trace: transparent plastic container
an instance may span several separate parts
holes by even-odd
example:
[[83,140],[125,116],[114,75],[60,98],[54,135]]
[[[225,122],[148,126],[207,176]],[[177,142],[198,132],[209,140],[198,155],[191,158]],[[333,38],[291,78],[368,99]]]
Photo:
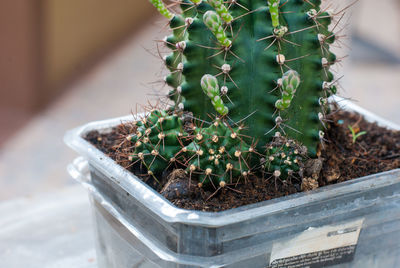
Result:
[[[320,188],[314,191],[296,194],[216,213],[184,210],[176,207],[134,175],[120,166],[82,138],[86,133],[94,129],[106,133],[110,128],[123,122],[133,120],[131,116],[98,122],[94,122],[68,132],[65,137],[65,143],[82,155],[69,165],[68,172],[88,189],[91,199],[96,227],[98,263],[100,267],[291,267],[400,267],[400,170],[394,170]],[[344,108],[361,114],[371,121],[376,121],[381,125],[400,131],[400,127],[384,120],[345,100],[337,98],[338,103]]]

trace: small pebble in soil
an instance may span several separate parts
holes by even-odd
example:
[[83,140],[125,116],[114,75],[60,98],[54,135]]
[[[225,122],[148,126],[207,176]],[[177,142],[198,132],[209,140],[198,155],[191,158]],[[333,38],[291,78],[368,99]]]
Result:
[[309,177],[307,177],[302,179],[301,190],[304,191],[309,191],[314,190],[318,188],[319,188],[318,179]]
[[168,199],[172,199],[186,197],[190,195],[192,191],[191,187],[193,188],[194,186],[189,184],[189,179],[188,181],[186,173],[184,170],[180,169],[176,169],[171,172],[167,178],[167,182],[163,188],[160,192],[164,197]]
[[318,178],[323,166],[323,162],[322,159],[318,159],[311,159],[307,160],[305,164],[304,175],[307,177],[311,177],[315,179],[319,179]]

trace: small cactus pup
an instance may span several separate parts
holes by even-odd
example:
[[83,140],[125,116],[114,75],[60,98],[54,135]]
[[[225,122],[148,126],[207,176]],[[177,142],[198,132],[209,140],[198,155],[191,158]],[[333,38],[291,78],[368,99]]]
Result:
[[137,126],[136,133],[129,134],[126,138],[127,140],[133,142],[134,150],[129,159],[134,162],[140,162],[147,170],[149,175],[153,176],[161,173],[171,165],[175,165],[178,161],[176,157],[179,153],[186,140],[187,134],[183,129],[183,120],[176,114],[170,114],[165,111],[153,110],[148,115],[144,116],[141,120],[133,123]]
[[291,70],[288,70],[279,81],[280,87],[281,85],[282,98],[277,100],[275,104],[275,107],[279,110],[284,110],[289,108],[292,101],[296,92],[296,91],[300,84],[300,78],[299,74],[295,71]]
[[261,163],[263,171],[271,175],[272,177],[285,179],[295,177],[301,177],[301,172],[303,168],[303,164],[307,158],[307,148],[299,144],[294,140],[282,136],[280,132],[276,132],[274,136],[272,141],[267,145],[267,149],[265,157],[261,159]]
[[[272,140],[273,134],[276,130],[307,146],[310,157],[316,155],[326,112],[326,99],[336,92],[335,81],[329,67],[337,61],[335,55],[330,52],[330,47],[336,38],[334,33],[328,30],[331,22],[340,13],[330,14],[321,8],[321,0],[240,0],[234,1],[212,0],[187,0],[175,1],[170,11],[161,0],[150,1],[168,20],[173,34],[164,39],[165,45],[173,51],[163,59],[171,73],[164,80],[172,88],[168,97],[175,102],[174,109],[191,112],[196,119],[208,120],[209,116],[217,112],[218,116],[224,116],[231,126],[238,122],[244,122],[248,128],[244,134],[252,139],[258,140],[257,148],[260,152]],[[219,90],[204,90],[204,82],[213,85],[218,85]]]
[[185,165],[187,165],[187,171],[191,177],[196,177],[199,182],[199,187],[206,186],[223,187],[241,182],[244,183],[247,177],[252,173],[251,158],[255,152],[254,146],[247,144],[242,137],[241,134],[243,127],[231,127],[221,119],[217,118],[209,127],[193,127],[193,140],[189,145],[185,146],[182,150],[186,157]]
[[220,96],[220,91],[218,83],[218,81],[214,76],[207,74],[202,77],[201,82],[201,86],[203,90],[203,91],[211,100],[211,102],[214,108],[220,115],[224,116],[228,114],[229,110],[224,104],[223,101]]

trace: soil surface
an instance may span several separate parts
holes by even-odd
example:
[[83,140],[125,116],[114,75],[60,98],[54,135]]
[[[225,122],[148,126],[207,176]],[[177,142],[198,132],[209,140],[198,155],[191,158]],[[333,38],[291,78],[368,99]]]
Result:
[[[318,188],[327,185],[341,182],[364,176],[394,169],[400,168],[400,131],[391,131],[366,121],[360,115],[343,111],[337,111],[328,116],[324,145],[319,148],[319,161],[311,163],[319,173],[303,178],[292,178],[285,181],[276,180],[272,177],[260,178],[254,176],[248,178],[247,183],[234,186],[216,189],[205,189],[196,187],[197,182],[189,179],[186,173],[178,167],[166,171],[157,177],[159,182],[147,175],[147,171],[142,169],[139,163],[133,164],[128,158],[133,150],[132,145],[126,141],[125,137],[135,131],[135,126],[124,124],[113,129],[111,133],[102,134],[97,131],[89,132],[86,139],[121,165],[126,168],[163,195],[172,203],[178,207],[186,209],[206,211],[221,211],[241,206]],[[354,142],[352,133],[349,127],[350,125],[355,134],[366,133],[358,136]]]

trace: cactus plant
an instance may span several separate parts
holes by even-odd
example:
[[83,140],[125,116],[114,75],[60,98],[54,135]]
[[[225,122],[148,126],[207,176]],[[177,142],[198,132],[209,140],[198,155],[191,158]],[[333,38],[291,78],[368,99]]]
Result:
[[[330,66],[336,61],[336,57],[329,49],[336,36],[328,30],[333,16],[321,8],[321,0],[244,0],[225,1],[221,0],[184,0],[176,1],[170,6],[180,6],[181,10],[179,14],[165,5],[162,0],[149,0],[168,21],[173,33],[163,41],[173,52],[164,58],[165,64],[171,73],[164,80],[172,89],[167,96],[174,101],[173,112],[185,111],[192,113],[194,118],[207,121],[212,116],[212,121],[218,125],[195,131],[194,136],[202,135],[206,142],[194,139],[190,145],[185,147],[188,167],[189,171],[201,171],[203,178],[199,181],[223,184],[227,182],[225,160],[234,159],[230,151],[226,153],[226,158],[218,166],[208,160],[213,158],[209,151],[215,152],[217,144],[212,144],[212,137],[216,135],[224,136],[220,142],[230,145],[233,151],[239,143],[241,152],[259,151],[265,161],[262,165],[271,173],[278,171],[287,174],[299,169],[294,158],[281,162],[270,160],[282,148],[271,148],[276,142],[272,141],[276,131],[305,146],[309,156],[316,157],[318,145],[323,138],[323,122],[327,109],[327,98],[336,92],[333,75],[330,71]],[[232,144],[230,138],[222,133],[239,131],[237,127],[239,123],[244,123],[246,128],[240,130],[241,135],[240,142]],[[247,171],[234,163],[236,181]],[[289,145],[285,155],[293,155],[296,146]],[[204,155],[194,157],[199,150],[203,151]],[[261,163],[251,160],[253,166]],[[250,146],[256,140],[257,146]]]
[[273,177],[286,178],[293,176],[296,172],[299,172],[302,164],[307,156],[307,148],[298,144],[296,141],[283,137],[278,131],[271,143],[267,147],[267,151],[265,159],[261,159],[261,163],[264,171],[273,171],[272,174]]
[[169,165],[174,164],[177,160],[176,156],[178,155],[182,146],[184,146],[186,133],[184,132],[182,119],[175,114],[169,114],[165,111],[152,110],[149,114],[144,116],[141,120],[133,123],[137,126],[136,132],[127,136],[127,140],[132,142],[134,146],[134,151],[132,155],[130,155],[130,160],[135,162],[138,161],[147,168],[149,176],[159,173],[166,169]]
[[186,162],[190,175],[194,174],[199,176],[199,186],[206,184],[211,184],[223,187],[227,184],[239,183],[240,178],[244,180],[251,174],[252,170],[250,165],[252,155],[255,151],[254,147],[246,143],[241,136],[242,127],[238,127],[232,128],[219,118],[212,125],[206,128],[200,127],[194,127],[194,138],[192,142],[182,150],[188,155]]

